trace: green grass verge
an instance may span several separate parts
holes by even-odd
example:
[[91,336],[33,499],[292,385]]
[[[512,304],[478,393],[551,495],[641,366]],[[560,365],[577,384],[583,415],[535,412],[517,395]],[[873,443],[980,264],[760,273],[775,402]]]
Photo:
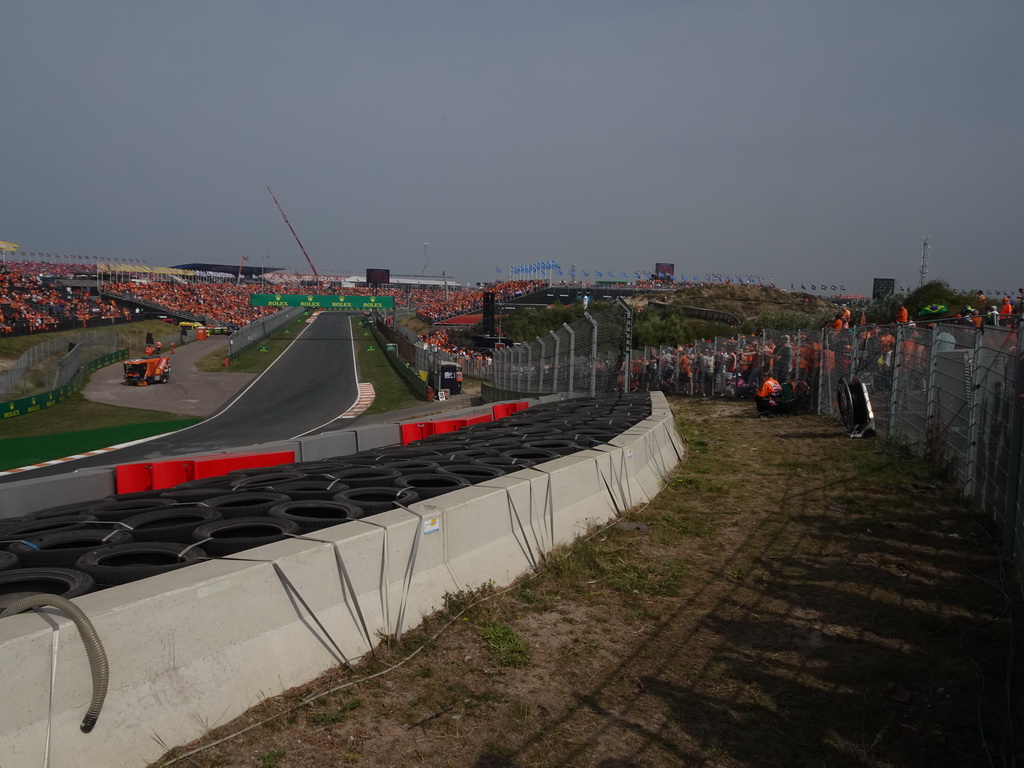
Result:
[[[375,391],[375,398],[373,403],[363,414],[370,415],[389,412],[419,405],[423,402],[412,396],[406,384],[391,367],[386,356],[386,352],[378,347],[372,335],[363,336],[364,332],[368,333],[360,323],[358,318],[352,318],[352,324],[358,370],[358,381],[372,383]],[[374,350],[366,350],[371,345]]]
[[[185,428],[202,420],[197,418],[179,418],[167,419],[171,414],[150,411],[144,413],[160,415],[165,420],[105,427],[78,431],[46,434],[24,437],[0,439],[0,470],[16,468],[157,435]],[[130,410],[104,406],[115,411]],[[19,419],[31,418],[27,416]]]
[[[226,353],[222,350],[202,357],[195,364],[198,370],[205,372],[232,371],[236,372],[259,373],[267,369],[274,360],[284,352],[305,326],[306,316],[304,315],[259,344],[253,349],[237,358],[227,367],[222,364]],[[265,347],[268,351],[259,351]]]

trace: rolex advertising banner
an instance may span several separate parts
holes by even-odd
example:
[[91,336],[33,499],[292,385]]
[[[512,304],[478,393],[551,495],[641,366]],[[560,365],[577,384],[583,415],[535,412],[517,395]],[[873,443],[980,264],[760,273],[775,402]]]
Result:
[[306,307],[345,311],[356,311],[389,310],[394,308],[394,298],[389,296],[354,296],[332,295],[284,294],[252,294],[251,299],[251,306],[287,307]]

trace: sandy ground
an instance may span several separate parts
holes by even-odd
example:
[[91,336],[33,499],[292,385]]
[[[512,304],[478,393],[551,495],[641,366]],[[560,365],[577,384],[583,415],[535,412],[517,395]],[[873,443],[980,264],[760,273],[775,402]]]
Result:
[[93,373],[83,392],[86,398],[92,401],[124,407],[164,411],[189,416],[206,417],[211,415],[255,378],[256,374],[229,371],[221,372],[200,372],[195,367],[196,360],[218,350],[226,350],[227,337],[216,337],[201,341],[197,341],[176,349],[171,359],[171,374],[168,383],[143,387],[123,385],[123,369],[121,364],[112,365]]

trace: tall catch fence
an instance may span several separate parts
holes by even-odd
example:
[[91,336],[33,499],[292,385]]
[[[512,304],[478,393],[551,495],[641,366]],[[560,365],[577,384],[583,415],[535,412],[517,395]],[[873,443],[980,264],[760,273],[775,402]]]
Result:
[[767,330],[760,335],[713,339],[684,346],[637,350],[630,369],[630,389],[657,389],[675,395],[749,397],[769,374],[789,389],[794,409],[841,418],[839,394],[842,383],[863,382],[874,417],[874,429],[888,440],[945,469],[971,501],[1002,530],[1005,555],[1015,555],[1018,572],[1024,581],[1024,427],[1024,360],[1020,328],[935,323],[932,327],[908,325],[862,326],[840,330],[784,332]]
[[481,387],[484,401],[494,401],[536,395],[558,393],[571,397],[592,395],[624,388],[630,365],[632,326],[632,310],[625,302],[619,301],[610,307],[594,314],[585,313],[583,318],[529,342],[494,351],[490,373],[492,384]]

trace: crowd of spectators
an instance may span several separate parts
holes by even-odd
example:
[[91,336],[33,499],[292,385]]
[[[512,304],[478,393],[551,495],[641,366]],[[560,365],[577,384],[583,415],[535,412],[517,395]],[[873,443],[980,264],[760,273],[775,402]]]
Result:
[[205,283],[134,282],[108,284],[106,291],[127,299],[138,299],[154,305],[204,318],[207,323],[224,326],[242,326],[275,312],[276,308],[250,306],[251,294],[266,291],[263,286],[239,285],[232,283]]
[[34,333],[88,326],[89,321],[99,318],[115,321],[128,321],[131,316],[131,311],[114,301],[98,297],[80,289],[58,286],[45,281],[42,272],[31,269],[21,269],[19,263],[8,262],[0,273],[0,335],[8,336],[17,333]]

